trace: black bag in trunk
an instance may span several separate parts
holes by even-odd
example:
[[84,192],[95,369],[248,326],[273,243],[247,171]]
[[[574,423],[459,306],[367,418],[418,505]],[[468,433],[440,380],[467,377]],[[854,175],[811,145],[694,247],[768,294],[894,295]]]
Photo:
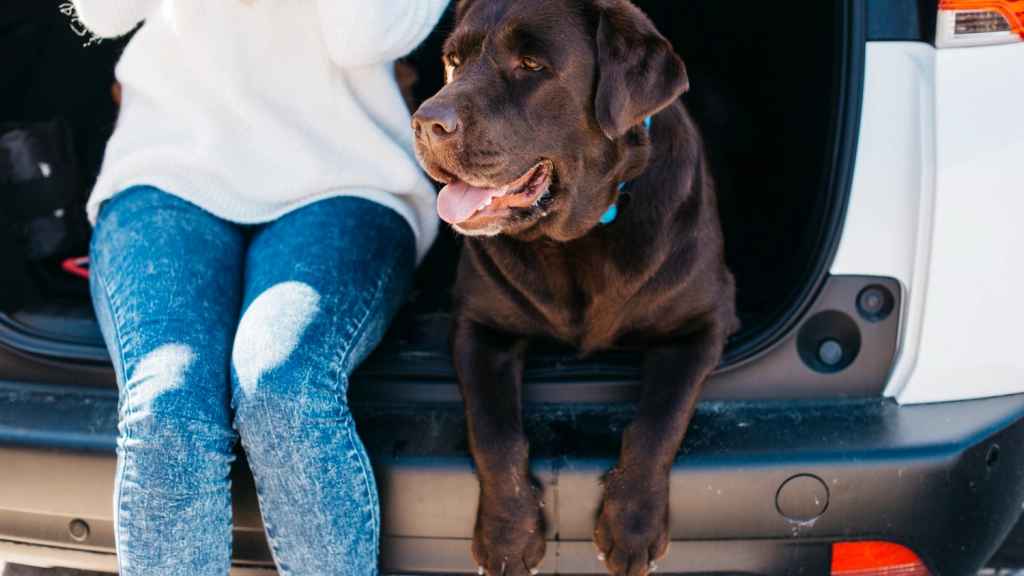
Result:
[[78,166],[74,155],[70,127],[64,119],[56,119],[47,124],[0,125],[0,202],[4,223],[24,261],[36,262],[63,257],[78,256],[87,253],[90,229],[84,214],[84,196],[80,190]]

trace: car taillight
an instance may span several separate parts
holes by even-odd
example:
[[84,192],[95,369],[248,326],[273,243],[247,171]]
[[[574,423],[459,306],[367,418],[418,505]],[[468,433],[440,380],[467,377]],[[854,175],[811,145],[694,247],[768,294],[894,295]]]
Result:
[[931,576],[928,570],[916,554],[904,547],[893,543],[873,541],[875,542],[850,542],[833,544],[831,576]]
[[939,8],[936,43],[940,47],[971,46],[1024,41],[1024,0],[939,0]]

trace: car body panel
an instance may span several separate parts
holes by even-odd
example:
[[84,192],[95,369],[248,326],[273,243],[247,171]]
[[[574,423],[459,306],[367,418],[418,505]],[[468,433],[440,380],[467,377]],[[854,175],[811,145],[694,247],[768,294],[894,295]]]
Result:
[[905,388],[893,392],[901,403],[923,403],[1011,394],[1024,391],[1024,362],[1022,328],[1024,324],[1024,225],[1020,224],[1024,208],[1024,132],[1020,129],[1021,103],[1019,95],[1024,93],[1024,43],[936,50],[936,94],[937,172],[928,286],[917,365]]
[[892,396],[903,386],[913,371],[922,324],[930,242],[935,167],[934,134],[934,70],[935,48],[922,42],[868,42],[866,49],[866,63],[861,122],[853,182],[842,237],[830,270],[832,274],[873,274],[891,277],[899,281],[904,291],[900,336],[896,360],[884,395]]
[[[1024,444],[1024,394],[1002,398],[904,407],[888,399],[856,399],[701,403],[672,471],[670,527],[674,545],[659,565],[670,571],[730,570],[759,574],[791,574],[793,566],[827,566],[830,542],[874,537],[904,544],[919,554],[939,576],[958,576],[979,568],[1014,524],[1024,501],[1024,453],[1012,447]],[[0,414],[0,556],[12,543],[34,546],[35,552],[77,550],[80,556],[40,556],[35,563],[59,562],[87,568],[104,555],[113,560],[112,495],[117,398],[105,390],[1,383],[0,389],[6,409]],[[458,404],[357,404],[352,410],[374,464],[382,503],[382,572],[476,572],[469,553],[478,487],[466,440],[464,414]],[[601,477],[614,463],[622,430],[636,411],[630,403],[603,404],[535,404],[525,407],[524,426],[531,443],[533,472],[543,488],[545,531],[549,548],[543,573],[603,573],[590,539],[601,498]],[[232,492],[235,515],[235,562],[241,569],[271,566],[251,477],[242,457],[234,467]],[[791,519],[781,514],[783,486],[796,477],[817,477],[826,488],[823,510],[818,517]],[[67,528],[77,518],[91,527],[86,541],[75,541]],[[58,421],[47,435],[30,432]],[[996,460],[989,457],[993,444],[1004,447]],[[721,556],[722,549],[738,550],[734,556]],[[797,492],[798,500],[817,496]]]
[[830,273],[889,276],[900,281],[905,292],[898,356],[884,393],[905,405],[1024,393],[1024,355],[1020,355],[1020,327],[1024,325],[1024,303],[1019,289],[1024,280],[1024,226],[1019,226],[1019,215],[1024,213],[1024,135],[1012,122],[1019,113],[1019,101],[1011,96],[1024,90],[1024,66],[1024,43],[971,48],[937,49],[921,42],[869,42],[867,46],[864,99],[856,167],[842,238]]

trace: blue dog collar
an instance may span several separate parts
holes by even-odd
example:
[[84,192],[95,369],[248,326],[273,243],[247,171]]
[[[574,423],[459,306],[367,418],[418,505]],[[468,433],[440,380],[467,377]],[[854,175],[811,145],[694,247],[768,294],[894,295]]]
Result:
[[599,221],[599,225],[606,225],[610,223],[616,219],[617,215],[617,204],[613,204],[601,217]]
[[[616,219],[618,210],[616,201],[599,219],[599,225],[608,225]],[[644,119],[645,128],[649,131],[653,117],[649,116]],[[628,182],[622,182],[618,187],[620,193],[627,187]]]

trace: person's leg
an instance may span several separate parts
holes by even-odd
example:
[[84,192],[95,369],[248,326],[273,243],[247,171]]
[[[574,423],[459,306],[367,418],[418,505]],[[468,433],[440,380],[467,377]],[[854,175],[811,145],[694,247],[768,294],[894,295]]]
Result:
[[243,231],[189,203],[151,187],[137,187],[118,194],[103,207],[93,237],[90,258],[91,291],[101,329],[112,357],[120,390],[118,460],[114,499],[115,534],[121,575],[228,575],[232,545],[229,469],[236,435],[231,426],[229,398],[229,354],[241,304],[241,283],[245,244]]
[[377,344],[410,287],[414,269],[415,250],[412,232],[403,218],[391,210],[364,199],[345,197],[324,200],[297,210],[258,230],[252,238],[246,261],[244,306],[232,354],[234,420],[255,478],[269,543],[281,575],[368,574],[376,573],[379,533],[379,510],[376,488],[366,451],[358,437],[346,400],[349,375]]

